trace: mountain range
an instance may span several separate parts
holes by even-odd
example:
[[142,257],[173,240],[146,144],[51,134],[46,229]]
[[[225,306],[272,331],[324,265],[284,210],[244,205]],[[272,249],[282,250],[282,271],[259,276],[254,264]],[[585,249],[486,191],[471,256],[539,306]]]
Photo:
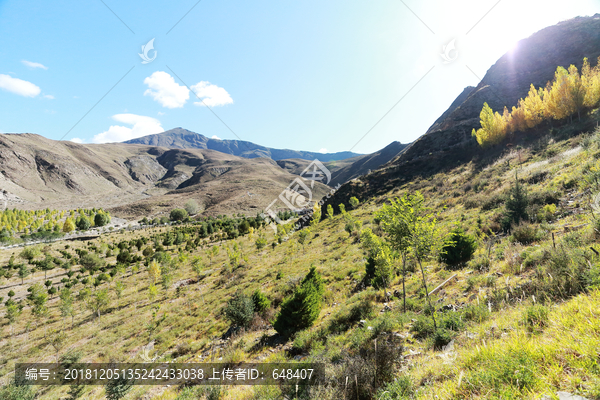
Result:
[[[425,178],[443,169],[470,162],[478,163],[483,151],[471,135],[471,131],[480,125],[480,112],[484,101],[500,113],[505,106],[509,109],[528,93],[530,85],[543,86],[552,79],[557,66],[575,65],[580,68],[585,56],[594,64],[600,53],[600,13],[590,17],[578,17],[544,29],[519,42],[516,48],[502,56],[488,71],[476,87],[466,87],[448,108],[419,139],[409,144],[394,142],[377,152],[365,155],[348,152],[326,154],[304,151],[273,149],[245,141],[214,139],[180,128],[119,143],[101,144],[81,144],[53,141],[34,134],[0,134],[0,201],[6,201],[7,205],[30,209],[102,206],[124,216],[152,215],[163,212],[191,198],[197,199],[207,213],[255,213],[265,208],[315,159],[321,160],[331,172],[330,187],[317,182],[312,198],[319,198],[337,184],[342,186],[325,204],[346,203],[351,195],[365,200],[401,187],[403,183],[418,176]],[[503,152],[503,147],[488,151]]]
[[262,157],[276,160],[295,158],[307,160],[334,161],[341,160],[361,155],[352,152],[322,153],[270,148],[246,141],[238,140],[225,140],[210,138],[200,134],[179,127],[157,134],[149,135],[125,141],[124,143],[137,144],[178,149],[204,149],[215,150],[224,153],[238,156],[246,158],[255,158]]

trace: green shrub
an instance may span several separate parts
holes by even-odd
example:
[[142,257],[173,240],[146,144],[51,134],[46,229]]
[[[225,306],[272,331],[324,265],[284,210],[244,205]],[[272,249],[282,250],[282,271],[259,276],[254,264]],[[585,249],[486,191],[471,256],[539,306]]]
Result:
[[526,223],[521,223],[521,224],[514,226],[512,230],[511,241],[516,243],[527,244],[541,240],[545,237],[546,233],[538,227],[532,224]]
[[259,313],[262,313],[270,307],[271,303],[267,296],[259,290],[258,289],[253,293],[252,298],[252,299],[254,306],[254,310]]
[[244,293],[237,291],[234,295],[228,302],[223,311],[224,311],[225,316],[233,325],[243,327],[248,327],[254,315],[254,303],[251,297],[244,294]]
[[411,398],[415,391],[415,389],[409,375],[403,374],[387,385],[378,391],[376,398],[380,400],[398,400],[407,398]]
[[541,265],[550,258],[550,251],[545,248],[537,248],[530,252],[525,252],[522,254],[523,262],[523,266],[526,268],[533,267]]
[[101,227],[104,226],[109,223],[111,219],[109,214],[105,213],[100,213],[100,212],[95,215],[94,219],[94,223],[97,227]]
[[466,321],[471,321],[475,322],[480,323],[488,319],[490,314],[489,309],[483,304],[477,305],[469,305],[463,309],[462,313],[463,317]]
[[461,314],[457,312],[450,311],[444,314],[441,319],[440,324],[441,327],[447,329],[457,332],[464,328],[464,322],[462,321]]
[[188,212],[184,209],[173,209],[170,213],[170,220],[175,221],[181,221],[185,220],[188,216]]
[[435,332],[432,319],[427,317],[423,315],[419,315],[413,323],[413,324],[410,330],[415,338],[422,339],[430,336]]
[[448,344],[453,340],[457,333],[447,328],[438,328],[435,332],[433,339],[433,344],[435,349],[440,349]]
[[469,267],[477,271],[481,272],[489,270],[490,265],[490,261],[487,255],[481,254],[480,254],[468,262],[468,267]]
[[540,331],[547,326],[549,319],[549,310],[546,306],[538,304],[533,304],[535,305],[528,306],[523,313],[522,319],[524,324],[530,332]]
[[477,247],[476,239],[472,236],[466,233],[460,228],[455,228],[451,233],[450,238],[451,242],[443,247],[440,260],[450,266],[456,266],[465,263],[471,259]]

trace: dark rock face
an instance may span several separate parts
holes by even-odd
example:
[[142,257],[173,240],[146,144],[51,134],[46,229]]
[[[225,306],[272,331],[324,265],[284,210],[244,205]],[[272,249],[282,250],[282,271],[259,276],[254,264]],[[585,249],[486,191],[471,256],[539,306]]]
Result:
[[591,64],[595,65],[600,54],[600,13],[592,17],[578,17],[541,30],[529,37],[520,41],[515,49],[503,55],[487,72],[476,88],[467,87],[444,114],[433,124],[425,134],[411,145],[400,158],[410,159],[434,152],[446,150],[475,140],[471,136],[471,130],[479,128],[479,114],[485,101],[495,110],[501,112],[505,106],[509,109],[517,105],[519,99],[527,96],[531,84],[541,88],[554,78],[554,74],[558,66],[568,67],[572,64],[581,69],[584,57],[588,58]]
[[177,149],[188,149],[193,148],[215,150],[224,153],[247,158],[256,158],[260,157],[269,158],[276,160],[295,158],[310,160],[318,159],[323,162],[337,160],[341,160],[360,155],[360,154],[349,152],[343,152],[323,154],[312,152],[283,149],[274,149],[258,145],[251,142],[238,140],[221,140],[209,138],[200,134],[181,128],[175,128],[159,134],[150,135],[130,140],[123,143],[136,144],[140,144]]

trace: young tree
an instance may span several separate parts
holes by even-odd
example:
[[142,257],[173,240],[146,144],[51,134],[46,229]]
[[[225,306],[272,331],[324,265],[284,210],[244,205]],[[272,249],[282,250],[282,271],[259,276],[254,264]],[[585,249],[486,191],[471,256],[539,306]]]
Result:
[[46,316],[48,311],[46,304],[48,299],[48,295],[41,284],[38,283],[33,285],[30,289],[30,293],[27,297],[29,303],[31,307],[31,311],[36,321],[36,328],[37,330],[37,325],[40,319]]
[[320,207],[317,202],[315,204],[313,207],[313,211],[310,226],[316,226],[320,221],[322,217],[321,205]]
[[298,232],[298,237],[297,239],[300,244],[304,247],[304,245],[310,236],[311,232],[309,227],[305,227],[307,228],[302,229],[299,231]]
[[321,302],[324,291],[324,287],[321,277],[313,266],[310,271],[306,276],[299,287],[295,290],[294,294],[283,300],[280,311],[276,318],[274,325],[275,330],[282,335],[288,336],[300,330],[310,327],[318,317],[322,306]]
[[73,329],[74,323],[74,317],[75,313],[74,310],[73,297],[69,288],[64,288],[60,291],[59,298],[60,298],[59,309],[63,318],[70,317],[72,318],[72,324],[71,329]]
[[223,311],[226,318],[230,321],[232,325],[244,328],[248,327],[254,315],[254,303],[252,298],[241,292],[237,291],[227,304]]
[[75,225],[72,219],[71,218],[67,218],[64,223],[63,226],[63,232],[68,233],[72,232],[75,228]]
[[198,209],[198,203],[193,199],[191,199],[187,201],[184,206],[185,211],[190,215],[194,215],[197,213]]
[[120,374],[119,377],[120,378],[108,380],[105,387],[106,397],[109,400],[119,400],[125,397],[133,385],[134,381],[128,380],[125,374]]
[[160,279],[161,275],[161,270],[160,266],[156,260],[153,260],[150,264],[148,268],[148,274],[150,279],[151,285],[155,285]]
[[170,219],[173,221],[181,221],[185,220],[188,216],[188,212],[186,210],[182,209],[173,209],[170,213]]
[[587,58],[584,58],[584,64],[582,70],[582,83],[585,89],[584,107],[595,108],[600,101],[600,59],[597,66],[592,69]]
[[60,351],[64,346],[67,336],[62,330],[53,330],[50,334],[50,343],[55,350],[56,352],[56,361],[58,364],[59,358],[59,353]]
[[98,319],[100,317],[102,312],[106,309],[110,301],[109,296],[107,289],[103,289],[97,291],[92,295],[88,297],[87,302],[87,307],[93,314],[97,314]]
[[330,204],[328,204],[327,209],[327,214],[326,214],[328,219],[332,219],[334,215],[334,211],[332,205]]
[[522,108],[523,112],[524,121],[527,128],[532,128],[538,125],[543,121],[544,117],[544,106],[542,97],[543,93],[535,89],[534,85],[531,83],[529,92],[527,97],[519,102],[519,107]]
[[11,338],[13,334],[13,326],[14,324],[18,319],[22,313],[22,307],[19,305],[11,301],[6,307],[5,313],[5,317],[7,320],[11,328]]
[[252,298],[252,299],[254,306],[254,310],[258,313],[262,313],[270,307],[271,303],[267,296],[258,289],[253,293]]
[[84,231],[88,230],[91,226],[91,222],[90,221],[85,215],[82,215],[78,217],[76,221],[76,225],[77,229]]
[[367,253],[368,257],[366,267],[365,265],[366,278],[374,287],[384,289],[390,286],[393,276],[393,270],[392,265],[394,257],[389,245],[372,232],[368,227],[361,231],[361,244],[363,248]]
[[402,258],[402,276],[403,298],[403,309],[406,313],[406,291],[405,287],[406,271],[406,263],[411,244],[410,239],[410,230],[408,226],[408,219],[402,216],[410,215],[410,211],[412,207],[411,198],[408,194],[404,194],[401,198],[392,199],[389,204],[385,204],[374,216],[380,220],[380,224],[382,228],[387,234],[391,243],[391,247],[399,253]]
[[192,261],[192,265],[191,266],[193,271],[196,275],[199,279],[200,277],[202,272],[204,268],[204,267],[202,263],[202,259],[200,256],[196,256]]
[[151,284],[148,288],[148,297],[150,302],[153,302],[156,297],[158,293],[158,288],[153,284]]
[[102,227],[106,225],[110,222],[110,215],[106,213],[102,212],[99,212],[95,214],[94,219],[94,225],[98,227]]
[[352,209],[356,209],[360,203],[358,199],[355,197],[351,197],[349,201],[352,208]]
[[25,264],[20,264],[19,267],[18,271],[18,275],[22,280],[22,284],[24,283],[24,279],[28,276],[30,275],[30,271]]
[[341,202],[338,206],[341,214],[344,215],[346,214],[346,209],[344,204],[342,203]]
[[120,306],[120,300],[122,296],[125,286],[123,282],[122,281],[118,281],[115,283],[114,290],[118,300],[118,306]]
[[256,239],[255,244],[258,251],[259,249],[259,251],[267,245],[267,239],[262,234]]
[[480,114],[480,118],[481,128],[477,130],[473,129],[472,136],[476,137],[477,141],[482,147],[486,147],[498,144],[506,137],[506,124],[503,118],[498,112],[494,112],[488,104],[485,102],[483,108]]
[[35,246],[28,246],[23,249],[23,250],[19,255],[20,258],[27,260],[28,263],[31,263],[33,260],[41,255],[41,251],[39,247]]
[[407,196],[407,204],[410,206],[405,209],[406,213],[400,216],[405,222],[408,228],[408,243],[411,253],[417,262],[421,270],[423,283],[429,307],[432,311],[432,317],[435,329],[437,330],[437,326],[435,318],[435,311],[432,306],[427,285],[427,281],[422,263],[435,251],[440,249],[444,242],[439,228],[437,224],[437,220],[431,212],[430,208],[426,207],[424,203],[425,199],[421,193],[417,191],[414,195]]
[[212,265],[212,261],[219,253],[219,247],[215,245],[213,245],[212,248],[211,248],[206,252],[208,257],[209,257],[211,267]]
[[527,212],[527,208],[529,204],[527,193],[524,187],[519,181],[517,172],[515,170],[515,182],[511,189],[505,204],[507,214],[508,222],[518,224],[522,220],[527,220],[528,216]]

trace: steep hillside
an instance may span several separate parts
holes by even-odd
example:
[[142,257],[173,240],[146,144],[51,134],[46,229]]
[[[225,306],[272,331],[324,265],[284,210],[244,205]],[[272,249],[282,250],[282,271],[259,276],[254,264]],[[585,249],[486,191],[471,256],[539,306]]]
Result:
[[251,142],[239,140],[225,140],[213,139],[182,128],[175,128],[159,134],[150,135],[126,141],[125,143],[136,144],[141,144],[162,147],[182,149],[209,149],[246,158],[252,158],[263,157],[278,160],[296,158],[307,160],[311,160],[318,159],[322,161],[326,161],[341,160],[352,157],[357,156],[357,153],[348,152],[326,153],[325,154],[305,151],[300,151],[284,149],[274,149],[258,145]]
[[[353,157],[338,161],[323,162],[331,173],[331,179],[329,186],[333,187],[368,173],[379,168],[400,154],[409,145],[398,142],[392,142],[391,144],[376,152],[369,154]],[[310,161],[299,159],[285,159],[276,161],[280,167],[296,175],[301,174],[304,169],[310,164]]]
[[348,165],[346,165],[341,167],[332,172],[332,180],[330,185],[334,186],[338,184],[342,184],[350,180],[369,173],[373,170],[377,169],[399,155],[409,146],[396,141],[375,153],[354,157],[343,161]]
[[[6,317],[10,308],[0,305],[0,378],[11,376],[16,362],[51,362],[63,356],[78,357],[84,362],[141,362],[148,356],[160,362],[314,362],[326,364],[325,384],[302,389],[302,398],[319,400],[476,399],[557,399],[572,393],[591,400],[600,398],[598,351],[600,344],[600,290],[599,221],[589,210],[599,186],[600,129],[593,132],[550,132],[528,145],[485,160],[485,165],[470,162],[426,179],[416,179],[299,232],[289,233],[288,240],[250,219],[256,229],[233,240],[224,240],[220,231],[207,233],[206,225],[218,226],[217,220],[105,234],[86,242],[50,243],[31,261],[19,256],[23,250],[12,248],[0,252],[0,297],[19,303],[35,283],[39,298],[44,282],[57,289],[69,288],[70,304],[54,294],[45,299],[46,313],[35,312],[35,303],[24,301],[22,313],[12,320]],[[458,264],[443,263],[435,249],[423,263],[423,273],[410,251],[402,283],[402,258],[378,258],[375,267],[369,260],[369,247],[393,240],[374,216],[388,198],[421,191],[425,204],[436,217],[435,243],[459,225],[470,240],[468,256]],[[245,400],[292,398],[294,387],[262,386],[213,386],[165,385],[133,385],[127,398],[182,400],[210,398]],[[273,329],[278,314],[314,265],[325,287],[315,320],[289,338],[280,335]],[[257,290],[268,299],[263,310],[251,306],[244,330],[238,329],[223,309],[241,296],[251,297]],[[510,235],[501,227],[517,177],[527,195],[526,221],[512,226]],[[66,385],[20,389],[48,399],[65,398],[71,388]],[[84,386],[83,399],[100,400],[107,396],[103,386]],[[85,254],[93,254],[103,266],[85,273],[81,263]],[[19,271],[39,265],[50,258],[50,269],[20,278]],[[390,276],[384,286],[373,287],[378,273]],[[0,398],[16,391],[18,387],[0,386]],[[158,280],[144,264],[162,267]],[[97,309],[93,299],[107,299]],[[376,240],[366,241],[369,228]],[[428,290],[423,289],[423,276],[427,278]],[[406,286],[406,311],[402,298]]]
[[[485,101],[495,110],[501,111],[505,106],[509,108],[516,105],[519,99],[526,96],[531,84],[543,87],[553,79],[557,66],[567,67],[572,64],[580,68],[586,56],[594,66],[600,53],[600,14],[590,17],[578,17],[544,29],[519,42],[515,48],[501,57],[487,72],[476,88],[467,87],[457,98],[448,109],[429,129],[426,133],[410,145],[398,156],[378,170],[356,182],[350,182],[339,189],[333,202],[342,202],[354,195],[364,198],[383,193],[417,176],[428,177],[435,173],[461,164],[480,159],[483,151],[471,135],[472,130],[480,127],[480,112]],[[594,119],[585,121],[581,129],[587,129],[596,123]]]
[[[189,149],[171,149],[141,145],[113,144],[79,144],[53,141],[34,134],[1,134],[0,139],[0,185],[9,208],[15,207],[28,209],[51,208],[63,209],[82,207],[102,207],[111,209],[117,216],[132,217],[162,212],[193,198],[205,209],[207,214],[236,213],[241,212],[255,214],[269,205],[296,177],[282,169],[274,161],[265,158],[249,159],[226,154],[211,150]],[[320,197],[328,190],[325,185],[317,184],[313,194]]]

